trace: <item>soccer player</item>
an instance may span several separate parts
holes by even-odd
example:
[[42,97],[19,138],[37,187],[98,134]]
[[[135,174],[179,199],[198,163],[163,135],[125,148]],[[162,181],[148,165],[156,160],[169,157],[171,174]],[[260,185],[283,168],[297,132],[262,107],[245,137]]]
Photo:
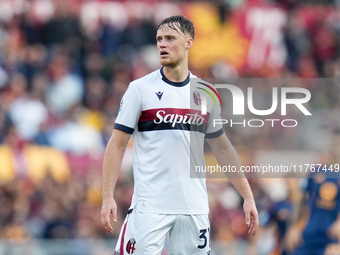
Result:
[[[229,141],[221,125],[213,125],[213,119],[220,117],[220,105],[215,106],[211,98],[207,99],[207,114],[203,115],[199,110],[202,102],[200,93],[205,93],[203,88],[211,93],[216,93],[211,85],[202,83],[197,85],[202,88],[191,92],[189,83],[194,76],[188,71],[188,53],[194,42],[194,24],[184,16],[172,16],[162,21],[157,29],[156,39],[162,68],[130,83],[123,97],[112,135],[107,145],[103,165],[103,180],[101,222],[108,232],[112,233],[111,217],[116,223],[117,215],[117,206],[113,197],[114,189],[126,146],[132,133],[134,138],[134,151],[133,168],[135,184],[131,206],[123,225],[115,251],[116,255],[131,254],[156,255],[161,254],[167,233],[169,236],[169,254],[202,255],[210,254],[210,226],[208,216],[209,209],[205,178],[189,178],[193,165],[201,166],[205,165],[203,151],[204,139],[206,138],[221,166],[233,165],[240,169],[240,162],[235,150]],[[241,174],[229,179],[244,199],[245,222],[249,228],[249,233],[255,234],[258,227],[258,215],[252,192],[246,178]]]
[[[331,157],[330,162],[334,165],[330,165],[328,169],[320,169],[311,174],[307,180],[304,194],[295,211],[295,216],[293,220],[292,225],[287,233],[286,240],[287,250],[293,255],[308,255],[340,254],[339,246],[331,245],[337,243],[340,236],[340,183],[339,174],[340,152],[340,132],[336,130],[332,138]],[[333,252],[327,252],[333,248]],[[334,248],[337,250],[335,253]]]

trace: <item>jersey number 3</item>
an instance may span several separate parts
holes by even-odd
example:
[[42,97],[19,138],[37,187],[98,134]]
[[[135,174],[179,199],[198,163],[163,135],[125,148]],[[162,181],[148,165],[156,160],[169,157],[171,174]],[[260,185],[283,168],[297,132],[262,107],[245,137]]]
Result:
[[209,234],[210,228],[206,228],[208,229],[204,229],[200,230],[200,234],[199,238],[202,239],[203,239],[203,244],[197,246],[198,249],[204,249],[206,246],[208,242],[208,239],[206,235],[208,231],[208,236]]

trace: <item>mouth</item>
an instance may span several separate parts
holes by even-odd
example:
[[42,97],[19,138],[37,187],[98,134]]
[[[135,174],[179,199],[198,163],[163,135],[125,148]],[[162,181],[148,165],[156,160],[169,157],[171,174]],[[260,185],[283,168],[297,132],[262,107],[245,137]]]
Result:
[[164,51],[160,51],[160,55],[161,57],[165,57],[169,55],[168,52]]

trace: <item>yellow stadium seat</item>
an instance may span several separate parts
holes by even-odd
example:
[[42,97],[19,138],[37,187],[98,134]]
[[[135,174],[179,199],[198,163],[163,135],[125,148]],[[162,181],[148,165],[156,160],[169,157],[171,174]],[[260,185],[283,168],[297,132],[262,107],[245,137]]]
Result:
[[15,177],[15,172],[14,165],[13,154],[11,150],[8,146],[2,145],[0,147],[0,183],[4,183],[12,181]]

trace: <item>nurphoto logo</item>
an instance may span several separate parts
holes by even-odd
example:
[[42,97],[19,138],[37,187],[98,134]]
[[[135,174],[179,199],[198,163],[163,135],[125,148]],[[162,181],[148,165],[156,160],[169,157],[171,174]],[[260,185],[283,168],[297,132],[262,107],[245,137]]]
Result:
[[[275,87],[272,88],[272,103],[270,108],[266,109],[256,109],[254,105],[254,93],[252,87],[247,87],[246,94],[237,86],[230,84],[215,84],[215,89],[226,90],[231,93],[233,102],[232,107],[232,112],[234,116],[245,116],[245,107],[248,107],[249,112],[257,116],[267,116],[272,114],[280,107],[280,116],[287,116],[287,105],[294,105],[304,116],[312,116],[311,112],[306,108],[305,104],[309,102],[311,98],[311,94],[308,89],[295,87],[283,87],[279,88]],[[231,127],[234,125],[239,125],[251,127],[262,127],[266,122],[271,123],[271,127],[274,127],[277,122],[281,124],[282,127],[294,127],[298,125],[298,121],[294,119],[282,118],[250,119],[248,120],[244,119],[241,121],[236,121],[232,119],[219,118],[214,120],[214,126],[229,123]],[[200,99],[201,113],[203,115],[207,114],[207,94],[202,94]],[[213,96],[210,92],[208,96],[212,97]],[[280,91],[280,97],[279,94],[279,89]]]

